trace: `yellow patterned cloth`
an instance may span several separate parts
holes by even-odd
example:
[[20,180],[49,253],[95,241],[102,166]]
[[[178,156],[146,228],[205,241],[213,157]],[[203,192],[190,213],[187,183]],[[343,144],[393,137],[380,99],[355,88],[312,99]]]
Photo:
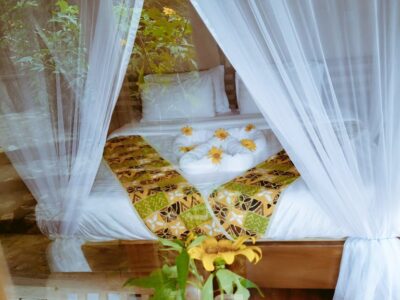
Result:
[[[264,162],[249,170],[243,175],[234,179],[214,190],[209,199],[204,200],[199,191],[177,172],[173,165],[164,159],[140,136],[115,137],[107,142],[104,153],[104,158],[129,195],[135,209],[146,225],[153,233],[162,238],[179,239],[184,238],[191,230],[200,234],[212,235],[219,238],[224,236],[224,231],[233,237],[245,234],[253,236],[260,236],[265,232],[271,215],[281,192],[300,175],[297,171],[288,157],[283,151],[271,157]],[[206,201],[210,204],[211,211],[207,208]]]
[[259,237],[264,234],[267,228],[270,216],[271,217],[280,195],[283,190],[300,176],[290,159],[285,151],[281,151],[255,167],[247,171],[243,175],[236,178],[218,188],[210,195],[209,200],[213,210],[223,228],[231,237],[235,238],[242,235],[247,235]]

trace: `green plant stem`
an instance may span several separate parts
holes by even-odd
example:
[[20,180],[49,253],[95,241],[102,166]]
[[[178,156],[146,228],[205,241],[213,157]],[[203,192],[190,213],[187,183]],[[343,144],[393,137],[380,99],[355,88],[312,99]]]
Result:
[[[221,284],[217,277],[217,276],[214,276],[217,278],[218,288],[220,292],[220,300],[224,300],[224,292],[222,288]],[[215,274],[216,275],[216,273],[218,269],[215,271],[214,270]]]
[[203,278],[199,273],[196,265],[193,259],[191,259],[190,262],[190,266],[192,270],[191,270],[193,275],[194,275],[199,282],[203,282]]
[[148,58],[148,54],[146,50],[145,44],[142,39],[140,35],[138,35],[138,41],[139,41],[144,52],[145,59],[151,71],[151,73],[155,73],[153,69],[152,68],[152,63],[149,57]]

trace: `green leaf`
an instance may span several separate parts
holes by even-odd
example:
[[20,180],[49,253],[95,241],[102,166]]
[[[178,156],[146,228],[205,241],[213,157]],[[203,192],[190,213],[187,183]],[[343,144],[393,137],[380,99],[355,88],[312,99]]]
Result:
[[185,249],[181,251],[181,252],[176,259],[177,273],[178,286],[181,292],[182,298],[184,298],[189,270],[189,262],[190,258],[188,253]]
[[242,286],[239,278],[237,278],[236,283],[237,288],[235,294],[234,293],[235,297],[237,295],[242,297],[239,299],[249,299],[250,297],[250,293],[248,289],[246,287]]
[[163,271],[159,269],[154,271],[148,276],[134,279],[134,278],[129,279],[124,283],[123,287],[129,286],[133,286],[147,288],[156,288],[162,286],[164,280],[162,272]]
[[216,276],[219,283],[220,288],[222,288],[227,294],[231,294],[233,293],[234,283],[239,279],[237,274],[234,273],[226,269],[221,269],[216,272]]
[[202,289],[202,293],[201,298],[203,300],[208,300],[213,299],[214,294],[213,291],[213,283],[214,275],[212,272],[207,279]]
[[176,251],[181,252],[182,248],[183,248],[178,242],[165,239],[161,239],[161,237],[159,240],[162,245],[165,246],[173,248]]
[[177,278],[177,268],[174,264],[174,266],[169,266],[166,264],[164,264],[162,268],[162,274],[165,275],[166,278]]
[[19,63],[30,63],[34,60],[33,59],[31,56],[28,56],[20,58],[16,61]]
[[255,288],[262,297],[264,297],[264,295],[261,290],[256,284],[249,280],[245,278],[241,277],[240,280],[240,284],[244,287],[248,289],[251,288]]
[[150,298],[153,300],[175,300],[179,299],[179,295],[176,290],[167,287],[163,287],[155,290],[153,296]]
[[63,12],[67,11],[69,6],[67,2],[64,0],[60,0],[56,2],[56,4],[59,8],[61,12]]

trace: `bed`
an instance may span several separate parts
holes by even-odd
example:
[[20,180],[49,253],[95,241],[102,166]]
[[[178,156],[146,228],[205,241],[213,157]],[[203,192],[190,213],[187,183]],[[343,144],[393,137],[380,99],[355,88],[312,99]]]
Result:
[[[342,233],[317,205],[308,188],[295,169],[288,156],[282,151],[282,147],[252,99],[251,95],[240,81],[236,82],[239,107],[243,111],[231,111],[223,86],[223,68],[218,67],[212,70],[197,73],[193,76],[186,74],[150,76],[148,78],[150,89],[142,93],[143,117],[141,121],[128,124],[110,134],[105,149],[105,156],[101,164],[90,195],[83,207],[75,240],[56,239],[49,249],[49,260],[53,271],[91,271],[80,248],[85,241],[131,240],[154,240],[158,237],[169,238],[183,238],[189,231],[221,237],[232,238],[245,234],[254,236],[261,240],[275,239],[286,240],[290,239],[317,238],[321,236],[342,237]],[[249,125],[256,128],[266,146],[263,152],[254,156],[251,165],[246,165],[245,169],[220,170],[201,174],[188,174],[181,164],[183,157],[177,157],[176,146],[177,140],[182,137],[183,128],[188,127],[195,132],[213,132],[213,139],[218,129],[231,133],[241,131]],[[152,190],[157,190],[156,194],[167,194],[170,200],[154,199],[161,205],[154,211],[148,210],[152,204],[140,205],[148,200],[137,195],[143,192],[141,185],[132,186],[130,181],[124,177],[130,170],[119,170],[118,163],[114,165],[110,147],[116,149],[127,141],[130,143],[123,152],[125,159],[131,160],[133,156],[142,156],[142,153],[150,153],[179,180],[178,185],[183,185],[197,192],[190,195],[191,203],[195,203],[197,208],[180,203],[171,202],[171,190],[165,190],[166,186],[153,185]],[[250,190],[256,188],[258,196],[247,197],[248,191],[243,193],[236,188],[243,178],[253,180],[256,186],[250,186]],[[258,172],[271,174],[279,181],[278,188],[261,186]],[[229,195],[232,191],[234,185],[234,192],[245,200],[243,206],[229,203]],[[193,219],[187,218],[187,211],[194,211],[201,214],[192,216],[205,220],[192,224]],[[170,209],[174,204],[179,206],[178,216],[170,216],[177,211],[166,210],[167,201]],[[268,170],[271,161],[284,163]],[[193,170],[203,169],[201,159]],[[151,172],[160,170],[141,170],[145,177]],[[185,228],[181,228],[174,220],[182,220]],[[253,199],[264,200],[262,207]],[[185,155],[198,150],[203,144],[194,150],[190,149]],[[161,221],[168,223],[168,227],[164,228]],[[256,202],[256,211],[251,210]],[[305,225],[304,218],[310,220]],[[154,198],[152,193],[145,195]],[[193,99],[202,99],[199,103]],[[180,102],[175,99],[185,99]],[[229,169],[230,164],[224,165]],[[320,224],[316,229],[315,223]]]
[[[84,240],[99,241],[119,239],[127,240],[138,239],[156,239],[157,237],[144,223],[133,207],[128,194],[105,161],[101,165],[91,194],[83,209],[79,234]],[[259,239],[263,240],[273,238],[297,238],[304,235],[304,230],[312,237],[318,237],[329,230],[334,235],[341,235],[332,231],[333,225],[327,220],[326,228],[308,229],[301,230],[296,225],[295,219],[301,218],[302,211],[307,210],[308,217],[313,209],[316,213],[310,215],[314,218],[318,218],[318,223],[323,217],[318,208],[313,202],[312,197],[303,181],[300,177],[281,194],[266,231]],[[109,140],[117,137],[132,136],[142,136],[161,156],[169,161],[176,163],[172,149],[172,144],[180,129],[190,120],[180,120],[178,121],[154,122],[146,122],[139,124],[129,124],[111,134]],[[263,131],[268,145],[267,158],[283,149],[263,118],[260,114],[239,115],[233,113],[216,117],[199,119],[189,124],[194,128],[205,128],[214,129],[223,127],[228,128],[241,126],[251,123]],[[229,176],[220,176],[198,181],[196,186],[205,194],[209,193],[214,188],[233,177]]]

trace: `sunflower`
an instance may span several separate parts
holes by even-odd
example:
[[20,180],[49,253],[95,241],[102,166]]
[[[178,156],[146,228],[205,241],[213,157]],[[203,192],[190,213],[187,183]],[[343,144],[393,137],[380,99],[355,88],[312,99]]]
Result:
[[[212,271],[215,269],[214,262],[216,261],[223,260],[225,264],[231,265],[237,256],[242,255],[246,257],[250,262],[255,264],[260,260],[262,256],[262,252],[260,248],[255,246],[247,246],[243,243],[250,238],[247,236],[242,236],[235,241],[231,241],[225,239],[217,241],[214,237],[209,237],[204,240],[200,245],[193,247],[188,250],[189,255],[193,259],[202,261],[204,268],[208,271]],[[253,238],[253,244],[255,241]]]
[[193,132],[193,131],[192,127],[189,126],[185,126],[181,128],[181,131],[183,135],[187,136],[191,136]]
[[229,135],[229,133],[224,129],[220,128],[215,131],[214,136],[221,140],[225,140]]
[[193,146],[181,146],[179,149],[181,152],[186,153],[192,150],[197,146],[195,145],[191,145]]
[[243,139],[240,141],[242,145],[243,146],[249,150],[251,151],[255,151],[256,149],[256,145],[254,141],[250,139]]
[[214,146],[208,151],[208,156],[211,160],[213,164],[219,164],[221,161],[223,153],[223,150],[220,148],[218,148]]
[[249,132],[256,128],[254,124],[248,124],[247,126],[246,124],[245,131]]

